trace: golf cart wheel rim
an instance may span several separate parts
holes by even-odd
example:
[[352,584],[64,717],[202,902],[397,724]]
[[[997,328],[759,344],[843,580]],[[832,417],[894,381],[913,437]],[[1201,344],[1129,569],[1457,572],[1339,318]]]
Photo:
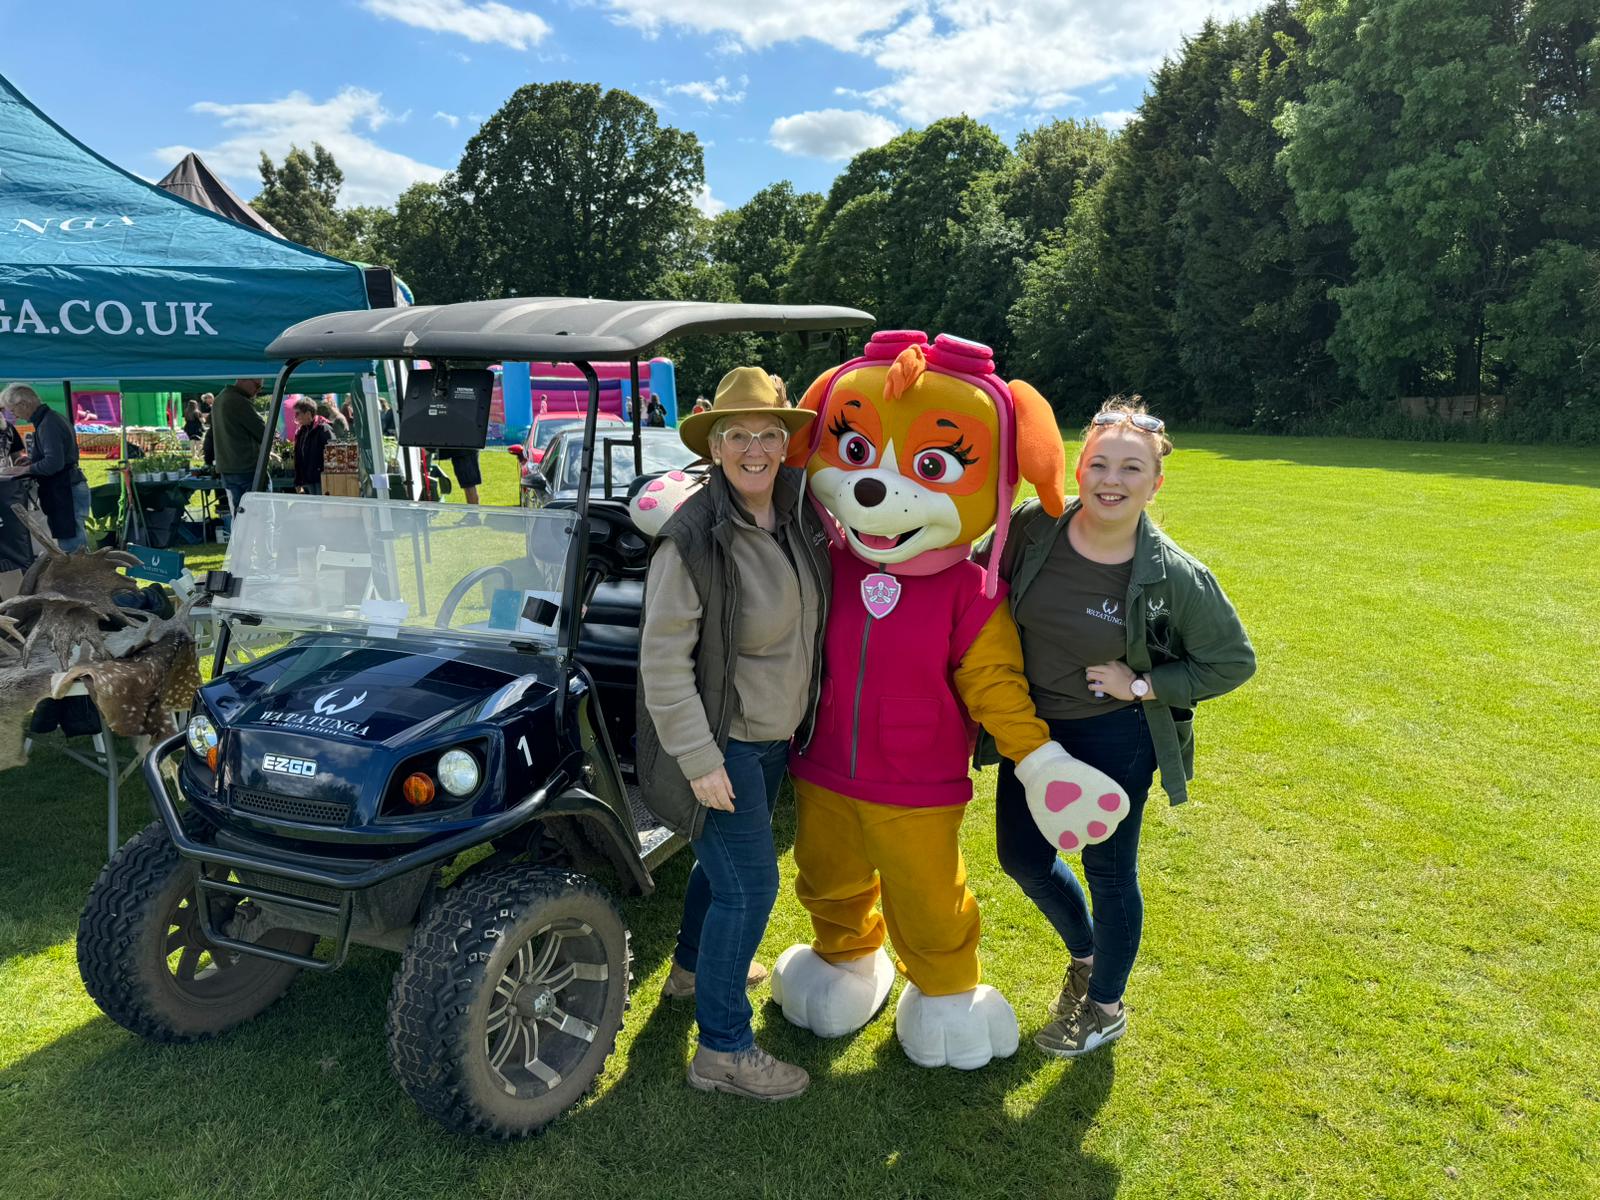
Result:
[[[168,917],[162,950],[166,967],[172,983],[179,991],[201,998],[212,996],[220,990],[226,990],[224,976],[238,965],[238,954],[215,947],[206,936],[199,912],[196,888],[184,892]],[[225,924],[240,905],[237,899],[228,898],[213,901],[210,915],[214,925]],[[217,878],[226,877],[227,872],[209,868],[208,875]]]
[[609,973],[604,945],[595,930],[583,920],[573,918],[548,921],[520,944],[493,989],[485,1027],[484,1051],[491,1071],[508,1094],[523,1098],[539,1097],[558,1087],[590,1052],[604,1011]]

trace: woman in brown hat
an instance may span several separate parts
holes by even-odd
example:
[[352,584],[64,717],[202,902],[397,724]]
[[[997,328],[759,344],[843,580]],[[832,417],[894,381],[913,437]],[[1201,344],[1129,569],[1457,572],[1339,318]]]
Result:
[[640,648],[639,775],[646,802],[664,823],[690,837],[696,856],[685,899],[685,911],[664,996],[694,996],[700,1041],[687,1073],[691,1086],[772,1101],[798,1096],[810,1083],[804,1069],[775,1059],[754,1044],[747,988],[767,975],[753,960],[778,892],[779,877],[770,821],[792,738],[808,739],[820,684],[822,633],[830,581],[825,530],[804,495],[804,471],[782,465],[789,439],[809,425],[814,413],[784,407],[766,371],[742,366],[723,377],[710,410],[685,418],[679,429],[684,444],[713,463],[706,484],[675,512],[658,534],[648,574]]

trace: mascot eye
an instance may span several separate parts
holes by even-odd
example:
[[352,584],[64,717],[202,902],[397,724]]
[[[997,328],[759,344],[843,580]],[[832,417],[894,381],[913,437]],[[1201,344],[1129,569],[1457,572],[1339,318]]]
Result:
[[853,431],[844,435],[839,442],[839,453],[842,459],[853,466],[860,467],[870,467],[876,459],[876,451],[871,442],[861,434]]
[[918,477],[926,481],[950,484],[960,480],[964,473],[965,464],[954,454],[947,450],[925,450],[918,455],[915,462],[915,471]]

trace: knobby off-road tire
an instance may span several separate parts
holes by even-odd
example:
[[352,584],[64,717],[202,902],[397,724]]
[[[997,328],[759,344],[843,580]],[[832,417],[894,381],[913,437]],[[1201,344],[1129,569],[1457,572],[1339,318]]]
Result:
[[607,892],[586,876],[551,868],[505,867],[470,874],[439,895],[414,932],[394,984],[389,1008],[388,1037],[392,1067],[402,1086],[423,1111],[449,1129],[501,1139],[532,1135],[579,1101],[590,1090],[614,1046],[628,1002],[630,979],[629,935]]
[[[298,972],[297,967],[211,947],[199,925],[195,888],[198,865],[180,856],[159,820],[122,847],[103,868],[92,889],[78,926],[77,953],[80,975],[90,996],[107,1016],[134,1033],[157,1042],[188,1042],[215,1036],[258,1015],[281,996]],[[314,934],[279,929],[262,936],[261,943],[300,954],[308,953],[316,941]],[[239,902],[219,897],[212,901],[213,927],[222,928]],[[199,821],[188,814],[186,827]]]

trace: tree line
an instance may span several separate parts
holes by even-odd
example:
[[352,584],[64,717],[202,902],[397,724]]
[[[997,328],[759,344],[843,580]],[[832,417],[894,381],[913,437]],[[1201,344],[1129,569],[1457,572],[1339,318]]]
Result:
[[[696,135],[660,124],[650,106],[628,93],[575,82],[523,86],[470,139],[455,172],[403,192],[394,209],[337,210],[338,167],[320,146],[277,167],[263,156],[260,211],[293,238],[334,253],[394,265],[424,303],[536,294],[847,304],[867,309],[888,325],[947,330],[994,345],[1004,370],[1038,384],[1071,424],[1110,394],[1135,391],[1180,424],[1277,431],[1600,440],[1600,21],[1592,0],[1276,0],[1248,19],[1206,24],[1154,73],[1138,112],[1119,133],[1068,119],[1040,125],[1011,144],[967,116],[947,118],[855,155],[823,196],[778,182],[712,219],[695,210],[705,173]],[[784,340],[751,337],[677,346],[683,388],[704,392],[727,365],[760,357],[800,385],[820,366]],[[1399,398],[1495,397],[1499,419],[1461,428],[1416,423]]]

